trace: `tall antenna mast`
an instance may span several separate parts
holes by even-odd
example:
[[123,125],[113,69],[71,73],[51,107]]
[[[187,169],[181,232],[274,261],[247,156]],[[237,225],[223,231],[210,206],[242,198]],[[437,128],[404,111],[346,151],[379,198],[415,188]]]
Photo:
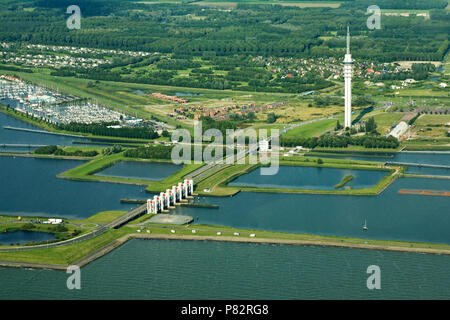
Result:
[[350,54],[350,32],[349,25],[347,25],[347,52],[345,53]]

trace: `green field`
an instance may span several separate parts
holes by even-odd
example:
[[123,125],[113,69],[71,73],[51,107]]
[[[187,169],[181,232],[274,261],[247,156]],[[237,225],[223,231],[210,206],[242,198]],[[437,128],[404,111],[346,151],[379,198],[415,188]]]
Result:
[[150,160],[144,159],[139,159],[125,157],[122,153],[124,152],[106,156],[100,156],[88,162],[59,174],[58,177],[71,180],[86,181],[95,181],[130,184],[143,185],[147,186],[147,192],[161,192],[183,180],[186,175],[204,165],[204,163],[198,164],[186,164],[179,171],[160,181],[155,181],[144,179],[125,178],[121,177],[95,176],[94,174],[106,168],[111,166],[120,161],[132,161],[155,162],[170,162],[170,160],[162,160],[154,159]]
[[[279,161],[279,166],[299,166],[322,167],[345,169],[366,170],[380,170],[390,172],[375,185],[369,188],[341,190],[320,190],[298,189],[271,188],[259,187],[244,187],[228,186],[228,183],[232,181],[241,175],[248,173],[260,167],[260,164],[256,165],[246,164],[227,166],[219,170],[214,172],[197,183],[195,191],[199,194],[215,196],[231,196],[241,191],[256,192],[279,193],[296,193],[319,194],[336,194],[359,195],[377,195],[399,177],[399,174],[403,172],[404,168],[396,169],[394,167],[384,166],[380,162],[375,162],[352,160],[327,158],[322,160],[322,165],[317,160],[321,157],[281,157]],[[205,193],[204,189],[211,189]]]
[[291,130],[288,130],[286,134],[283,134],[289,137],[312,137],[320,135],[329,130],[335,127],[337,120],[335,119],[325,119],[301,126],[295,128]]

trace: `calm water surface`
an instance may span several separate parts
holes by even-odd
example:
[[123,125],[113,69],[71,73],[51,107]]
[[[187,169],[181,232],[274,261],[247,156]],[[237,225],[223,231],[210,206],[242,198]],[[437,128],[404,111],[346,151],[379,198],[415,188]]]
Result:
[[[448,256],[402,253],[336,248],[265,245],[230,243],[133,240],[82,269],[82,291],[69,291],[66,287],[67,274],[59,271],[0,268],[0,299],[209,299],[298,299],[302,298],[397,299],[450,299],[450,261]],[[444,243],[450,244],[450,198],[407,195],[399,195],[398,190],[403,188],[441,190],[450,190],[450,180],[405,178],[398,180],[379,196],[364,197],[325,195],[242,193],[230,198],[216,198],[202,197],[200,201],[220,205],[219,209],[176,208],[176,213],[199,217],[199,223],[224,225],[237,227],[365,238],[405,240]],[[143,187],[95,182],[77,182],[55,178],[57,174],[79,165],[80,161],[5,157],[0,157],[0,213],[15,215],[50,215],[74,218],[84,218],[103,210],[126,210],[135,206],[119,204],[120,198],[147,198]],[[0,143],[65,144],[54,142],[41,142],[46,138],[67,139],[63,137],[3,130],[0,126]],[[449,164],[449,155],[400,154],[394,161]],[[380,265],[382,272],[382,290],[370,291],[366,288],[367,267],[373,264]],[[24,126],[28,125],[0,114],[1,125]],[[362,228],[365,219],[369,228],[365,233]]]
[[[133,240],[81,269],[81,290],[68,290],[66,286],[67,274],[61,271],[0,268],[0,299],[227,299],[450,299],[450,257],[446,256],[336,248],[256,244],[224,243],[200,241]],[[366,286],[367,268],[371,265],[378,265],[381,270],[381,290],[368,290]]]
[[40,133],[11,130],[9,130],[2,127],[6,126],[37,130],[42,130],[42,129],[4,114],[0,112],[0,152],[29,152],[31,148],[7,148],[1,147],[1,144],[23,144],[46,145],[72,145],[72,141],[84,141],[84,138],[68,137],[64,136]]
[[176,165],[172,163],[158,162],[149,162],[127,161],[120,161],[112,166],[105,169],[99,172],[94,175],[100,176],[104,176],[119,177],[140,179],[149,180],[162,180],[175,173],[181,169],[183,165]]
[[293,166],[280,166],[277,174],[272,176],[260,174],[260,170],[256,169],[249,173],[241,176],[228,184],[231,186],[245,186],[256,187],[279,188],[317,189],[335,190],[334,186],[340,183],[345,176],[351,175],[355,178],[346,184],[345,187],[358,188],[364,188],[373,186],[380,180],[387,175],[386,171],[353,170],[347,169],[324,168]]
[[54,235],[51,233],[31,231],[24,231],[19,231],[3,233],[0,233],[0,244],[6,245],[15,244],[25,244],[32,241],[37,242],[55,239]]
[[86,218],[100,211],[109,210],[128,210],[135,205],[120,204],[120,198],[134,198],[145,197],[145,186],[140,186],[94,182],[73,181],[56,178],[57,174],[82,164],[82,161],[15,157],[0,156],[0,214],[15,215],[30,215],[55,216],[69,218]]

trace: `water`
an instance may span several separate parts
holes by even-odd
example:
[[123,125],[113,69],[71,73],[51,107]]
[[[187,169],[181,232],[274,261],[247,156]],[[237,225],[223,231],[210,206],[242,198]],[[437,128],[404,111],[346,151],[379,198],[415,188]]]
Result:
[[122,161],[117,163],[112,166],[105,169],[99,172],[94,175],[100,176],[104,176],[119,177],[139,179],[158,181],[158,180],[162,180],[175,173],[181,169],[183,165],[176,165],[172,163],[160,162],[149,162],[127,161]]
[[[219,209],[181,207],[177,209],[177,213],[198,217],[201,224],[223,225],[235,227],[298,233],[316,234],[360,238],[397,240],[442,243],[450,244],[450,197],[427,196],[398,194],[399,189],[450,190],[450,180],[443,179],[403,178],[397,180],[380,195],[374,196],[325,195],[303,194],[272,194],[253,192],[241,192],[232,197],[215,198],[202,196],[201,201],[218,205]],[[362,226],[367,219],[368,231],[363,231]]]
[[[82,273],[82,290],[68,290],[66,286],[67,274],[59,271],[0,268],[1,299],[303,299],[450,299],[449,257],[445,256],[338,248],[206,242],[160,241],[133,240],[83,268]],[[199,223],[219,224],[237,227],[365,238],[424,241],[450,244],[450,198],[396,194],[401,188],[441,190],[450,190],[450,180],[404,178],[397,181],[379,196],[354,196],[287,194],[241,193],[231,198],[201,198],[202,202],[218,204],[220,209],[178,207],[175,212],[199,217]],[[143,187],[92,182],[77,182],[55,178],[57,174],[80,164],[81,161],[45,159],[0,157],[0,213],[18,215],[49,215],[82,219],[102,210],[127,210],[135,205],[120,205],[119,198],[147,198]],[[448,164],[450,155],[399,154],[407,159],[397,161]],[[366,287],[367,267],[374,264],[382,269],[382,289],[369,291]],[[4,134],[15,135],[27,143],[42,144],[34,140],[39,134],[0,130],[0,143],[19,143],[13,140],[3,140]],[[0,114],[0,121],[18,121]],[[369,228],[366,232],[361,230],[365,219]],[[42,135],[58,139],[66,137]]]
[[31,242],[38,242],[55,239],[54,235],[51,233],[31,231],[24,231],[20,230],[20,231],[0,233],[0,244],[7,245],[14,244],[18,244],[22,245]]
[[418,153],[400,152],[395,154],[371,154],[375,156],[371,156],[370,154],[365,155],[349,154],[337,154],[332,156],[326,155],[315,156],[313,157],[328,158],[335,158],[353,160],[377,161],[382,162],[391,162],[414,163],[428,164],[443,165],[450,165],[450,152],[434,153]]
[[139,95],[140,96],[145,94],[145,92],[139,89],[137,91],[136,89],[133,93],[136,95]]
[[[172,212],[200,218],[198,223],[279,231],[365,238],[446,243],[450,244],[450,198],[412,195],[398,195],[398,189],[450,190],[450,180],[414,178],[404,178],[398,180],[380,195],[374,196],[319,195],[303,194],[274,194],[242,192],[233,197],[218,198],[204,197],[200,202],[218,204],[220,209],[179,207]],[[0,193],[0,214],[19,215],[51,215],[69,218],[85,218],[97,212],[105,210],[128,210],[136,205],[120,204],[120,198],[131,198],[144,199],[149,197],[143,186],[90,182],[73,181],[55,178],[57,174],[79,165],[81,161],[47,159],[0,157],[1,176]],[[367,218],[369,230],[363,232],[362,225]]]
[[445,176],[450,177],[450,168],[431,168],[427,167],[409,166],[406,172],[409,173],[417,174],[426,175]]
[[384,171],[356,170],[328,168],[307,167],[285,166],[280,166],[278,173],[275,176],[261,175],[258,169],[244,175],[240,176],[235,180],[229,183],[230,186],[243,186],[260,187],[275,188],[316,189],[335,190],[334,186],[340,183],[345,176],[351,175],[355,178],[346,184],[345,187],[358,188],[365,188],[373,186],[388,173]]
[[[79,138],[48,134],[4,129],[3,126],[15,127],[28,129],[41,130],[42,129],[4,114],[0,112],[0,144],[23,144],[46,145],[72,145],[72,141],[84,141],[84,138]],[[0,152],[29,152],[31,148],[13,148],[5,147],[7,148],[0,147]]]
[[[133,240],[81,269],[81,290],[68,290],[66,286],[67,274],[61,271],[0,268],[0,280],[2,287],[0,299],[211,299],[450,299],[450,275],[448,271],[450,256],[445,256],[336,248],[258,244],[226,243],[199,241]],[[368,290],[366,286],[367,275],[366,270],[369,265],[378,265],[381,270],[381,290]]]
[[32,215],[51,216],[80,219],[88,217],[100,211],[109,210],[128,210],[136,205],[124,204],[119,203],[121,198],[145,198],[145,187],[140,186],[94,182],[71,181],[57,178],[56,175],[83,163],[82,161],[15,157],[9,157],[1,156],[0,163],[0,214],[28,216]]
[[175,96],[179,97],[188,96],[186,97],[193,96],[204,96],[204,94],[198,93],[193,93],[181,92],[177,92],[176,91]]

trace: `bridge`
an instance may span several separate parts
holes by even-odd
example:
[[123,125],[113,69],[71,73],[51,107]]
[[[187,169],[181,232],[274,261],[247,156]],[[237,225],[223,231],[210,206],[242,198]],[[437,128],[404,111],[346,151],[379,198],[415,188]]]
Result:
[[79,236],[66,240],[45,244],[26,246],[15,247],[5,248],[0,248],[0,252],[24,251],[38,249],[51,248],[63,246],[68,245],[87,240],[91,239],[102,234],[108,230],[117,228],[121,226],[143,214],[146,213],[146,203],[132,210],[126,214],[120,217],[108,224],[104,225],[99,228],[95,230]]
[[147,208],[146,204],[144,204],[134,209],[110,223],[104,226],[107,228],[110,229],[116,229],[130,221],[138,217],[147,212]]
[[450,166],[444,165],[430,164],[414,163],[396,162],[386,162],[385,165],[400,166],[413,166],[418,167],[433,168],[450,169]]

